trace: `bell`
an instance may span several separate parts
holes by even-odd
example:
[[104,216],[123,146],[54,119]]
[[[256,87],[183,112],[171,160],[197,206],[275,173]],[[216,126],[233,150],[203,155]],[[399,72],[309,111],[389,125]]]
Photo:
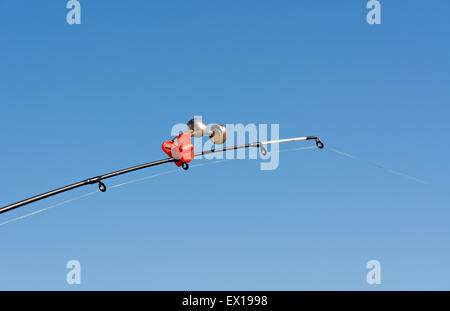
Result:
[[223,125],[219,124],[215,124],[210,127],[211,132],[210,137],[211,141],[215,144],[222,144],[226,141],[227,135],[226,129]]
[[187,122],[187,125],[192,136],[197,137],[201,137],[208,133],[206,124],[201,120],[203,119],[195,118]]

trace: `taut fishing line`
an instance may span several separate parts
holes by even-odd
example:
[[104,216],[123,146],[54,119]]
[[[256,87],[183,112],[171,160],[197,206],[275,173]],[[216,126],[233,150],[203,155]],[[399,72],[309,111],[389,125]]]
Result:
[[67,200],[61,202],[47,207],[42,209],[37,210],[21,216],[14,218],[11,219],[4,222],[0,223],[0,227],[1,226],[26,218],[33,215],[38,214],[55,207],[61,206],[80,199],[91,196],[101,191],[99,190],[95,190],[97,191],[90,192],[71,199]]
[[[1,226],[23,219],[46,211],[50,209],[64,205],[93,195],[102,192],[99,190],[91,192],[72,198],[38,210],[29,213],[15,218],[13,218],[4,222],[0,223],[0,227]],[[174,173],[179,172],[179,169],[173,169],[143,177],[135,179],[130,180],[125,182],[113,185],[109,187],[110,189],[117,188],[127,185],[143,181],[157,177]],[[222,163],[233,159],[225,159],[223,160],[219,160],[209,163],[203,163],[191,165],[191,167],[198,167],[215,164]],[[280,150],[280,152],[291,152],[295,151],[315,149],[317,147],[302,147],[298,148],[295,148]]]
[[[335,153],[346,157],[369,165],[383,170],[387,172],[428,186],[431,183],[401,172],[396,170],[391,169],[371,161],[367,161],[355,156],[332,147],[326,147],[331,151]],[[101,190],[97,190],[61,202],[29,213],[0,223],[1,226],[26,218],[43,212],[53,208],[67,204],[93,195],[102,191]],[[143,181],[161,176],[179,172],[178,168],[143,177],[134,179],[121,183],[110,186],[109,188],[118,188],[127,185]],[[198,167],[221,163],[232,160],[233,159],[227,159],[223,160],[219,160],[209,163],[204,163],[191,165],[191,167]],[[298,148],[284,149],[278,152],[291,152],[305,150],[315,149],[315,147],[302,147]]]
[[403,177],[410,180],[414,181],[418,183],[426,185],[430,185],[430,183],[426,181],[420,179],[401,172],[399,171],[394,170],[381,165],[373,162],[364,160],[357,157],[348,153],[338,150],[329,146],[328,145],[327,149],[338,154],[357,161],[376,167],[385,171],[392,174]]

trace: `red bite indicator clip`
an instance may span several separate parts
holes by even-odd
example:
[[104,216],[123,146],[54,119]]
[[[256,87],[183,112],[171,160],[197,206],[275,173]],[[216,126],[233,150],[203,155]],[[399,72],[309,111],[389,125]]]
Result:
[[165,141],[162,145],[163,150],[170,158],[174,159],[175,164],[179,167],[182,166],[186,171],[189,167],[188,163],[193,159],[195,155],[193,151],[192,136],[199,138],[204,136],[208,136],[214,144],[223,144],[226,140],[226,129],[223,125],[215,124],[208,129],[207,125],[200,119],[194,118],[187,123],[188,130],[171,140]]
[[188,164],[194,157],[193,146],[190,133],[182,133],[172,140],[165,141],[162,145],[163,151],[170,157],[177,160],[174,162],[178,167],[182,166],[184,170],[189,168]]

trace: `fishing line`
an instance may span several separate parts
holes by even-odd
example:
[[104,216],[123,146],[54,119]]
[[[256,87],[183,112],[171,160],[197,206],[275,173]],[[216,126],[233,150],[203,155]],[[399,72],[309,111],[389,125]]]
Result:
[[33,215],[38,214],[53,208],[56,207],[61,206],[80,199],[91,196],[95,194],[100,192],[100,190],[95,190],[97,191],[90,192],[73,198],[50,206],[39,210],[34,211],[24,215],[8,220],[4,222],[0,223],[0,226],[2,226],[12,222],[26,218]]
[[298,151],[303,150],[316,149],[316,147],[312,146],[308,147],[305,147],[293,148],[280,150],[279,152],[287,152]]
[[430,183],[428,182],[412,176],[399,171],[394,170],[390,168],[383,166],[374,162],[369,161],[361,159],[355,156],[328,146],[326,149],[330,149],[329,150],[338,154],[357,161],[376,167],[383,170],[387,172],[416,182],[422,184],[426,185],[430,185]]
[[[351,154],[344,152],[332,147],[326,147],[331,151],[342,156],[370,165],[383,170],[389,173],[426,185],[430,185],[430,183],[410,175],[384,166],[377,163],[365,160]],[[96,190],[61,202],[32,212],[0,223],[1,226],[26,218],[43,212],[53,208],[67,204],[93,195],[102,191]],[[144,177],[130,180],[125,182],[110,186],[109,188],[118,188],[127,185],[143,181],[161,176],[179,172],[179,169],[173,169]],[[209,163],[203,163],[191,165],[191,167],[198,167],[221,163],[232,160],[233,159],[223,159],[225,160],[220,160]],[[314,149],[316,147],[298,147],[300,148],[283,149],[278,152],[289,152]]]
[[[0,227],[1,226],[23,219],[46,211],[53,208],[60,206],[91,196],[102,191],[99,190],[95,190],[97,191],[90,192],[58,203],[29,213],[0,223]],[[117,188],[127,185],[143,181],[157,177],[173,173],[180,172],[179,168],[166,171],[144,177],[131,180],[121,183],[113,185],[109,187],[110,189]],[[194,164],[190,167],[199,167],[204,166],[221,163],[233,160],[234,159],[225,159],[223,160],[219,160],[212,162],[208,163],[204,163]],[[295,148],[280,150],[280,152],[288,152],[304,150],[315,149],[315,147],[302,147],[298,148]]]

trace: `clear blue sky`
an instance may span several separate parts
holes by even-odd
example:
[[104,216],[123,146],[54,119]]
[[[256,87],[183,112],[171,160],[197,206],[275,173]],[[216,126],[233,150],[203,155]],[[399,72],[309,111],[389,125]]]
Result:
[[[365,1],[115,1],[82,0],[82,25],[67,25],[65,1],[0,1],[0,130],[1,152],[0,205],[6,205],[31,195],[120,168],[165,157],[160,148],[175,123],[188,121],[193,115],[203,115],[207,122],[238,123],[280,123],[280,137],[318,135],[325,144],[430,182],[434,185],[423,185],[323,149],[281,154],[280,165],[276,171],[260,171],[258,160],[240,160],[182,171],[98,194],[4,226],[0,226],[0,289],[142,289],[213,290],[230,289],[305,290],[450,289],[449,131],[450,93],[450,1],[382,1],[382,25],[367,25]],[[95,184],[0,216],[1,222],[96,189]],[[73,258],[82,262],[82,285],[66,285],[66,263]],[[382,285],[370,286],[366,283],[366,262],[372,259],[381,261]],[[170,164],[107,181],[108,185],[175,168]],[[310,145],[300,143],[282,146],[288,148]]]

